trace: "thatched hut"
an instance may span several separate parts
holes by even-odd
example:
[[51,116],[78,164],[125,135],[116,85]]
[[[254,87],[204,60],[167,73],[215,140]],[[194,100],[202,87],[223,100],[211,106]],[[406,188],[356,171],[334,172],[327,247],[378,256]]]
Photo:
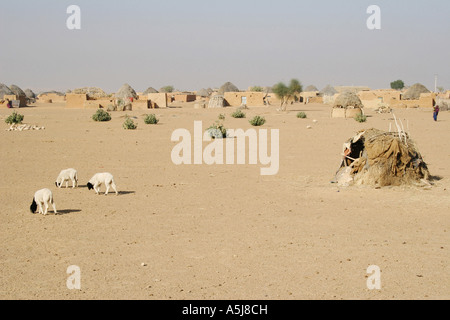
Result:
[[108,97],[108,94],[104,92],[101,88],[93,87],[85,87],[83,88],[79,88],[75,89],[70,93],[77,94],[85,94],[87,95],[89,99],[93,100],[100,99]]
[[333,96],[338,93],[331,85],[327,85],[324,89],[322,89],[319,93],[320,96]]
[[355,93],[351,92],[344,92],[338,96],[335,100],[333,105],[331,117],[334,118],[354,118],[358,116],[363,115],[363,105],[359,97]]
[[430,91],[423,85],[419,83],[416,83],[407,90],[402,96],[402,100],[418,100],[420,99],[420,95],[424,93],[430,93]]
[[38,94],[38,96],[49,95],[53,94],[61,97],[65,96],[65,93],[53,90],[49,91],[41,92]]
[[157,90],[152,87],[150,87],[144,91],[143,94],[145,95],[155,93],[159,93]]
[[0,83],[0,99],[3,100],[5,95],[14,95],[14,92],[8,87],[4,84]]
[[224,108],[224,96],[222,95],[216,95],[212,97],[211,98],[209,102],[208,107],[209,108]]
[[309,85],[311,86],[306,87],[304,91],[305,92],[317,92],[319,91],[318,88],[313,85]]
[[238,92],[240,91],[235,85],[230,82],[226,82],[225,84],[221,86],[218,93],[220,94],[218,95],[222,95],[227,92]]
[[426,165],[414,142],[410,139],[408,134],[400,130],[397,132],[386,132],[375,129],[370,129],[358,132],[356,136],[351,138],[344,144],[341,164],[339,169],[333,182],[337,183],[342,186],[357,185],[368,185],[377,187],[409,185],[430,185],[430,174]]
[[205,88],[202,89],[198,91],[197,91],[196,95],[202,97],[209,97],[211,95],[212,91],[212,89],[203,89]]
[[23,91],[25,92],[27,98],[31,100],[34,99],[36,99],[36,95],[31,89],[27,89]]
[[125,101],[136,100],[138,99],[138,96],[134,89],[128,84],[124,84],[115,95],[115,98],[119,100]]
[[10,89],[13,93],[15,95],[18,97],[22,98],[26,98],[27,97],[26,94],[19,86],[15,85],[12,85],[9,87]]
[[355,93],[351,92],[344,92],[338,96],[334,102],[333,108],[360,108],[362,109],[364,107],[361,100]]

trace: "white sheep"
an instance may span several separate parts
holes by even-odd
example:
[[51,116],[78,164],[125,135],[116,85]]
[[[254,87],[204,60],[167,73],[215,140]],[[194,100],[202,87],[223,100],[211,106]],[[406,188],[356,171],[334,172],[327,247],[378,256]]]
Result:
[[112,174],[108,173],[97,173],[99,174],[95,174],[87,184],[87,186],[89,190],[94,189],[97,195],[99,194],[100,190],[100,186],[105,183],[106,189],[105,196],[106,194],[107,196],[111,187],[115,190],[117,196],[119,194],[116,187]]
[[72,187],[74,190],[76,186],[77,188],[78,182],[78,175],[76,170],[74,169],[65,169],[67,170],[62,170],[58,176],[55,183],[58,188],[61,188],[64,182],[66,183],[66,188],[68,188],[69,180],[73,181],[72,182]]
[[30,209],[31,213],[35,214],[38,207],[39,205],[39,213],[45,215],[47,215],[49,204],[52,204],[53,210],[55,214],[58,214],[56,207],[54,203],[52,191],[48,189],[44,189],[37,191],[34,196],[32,204],[31,203]]

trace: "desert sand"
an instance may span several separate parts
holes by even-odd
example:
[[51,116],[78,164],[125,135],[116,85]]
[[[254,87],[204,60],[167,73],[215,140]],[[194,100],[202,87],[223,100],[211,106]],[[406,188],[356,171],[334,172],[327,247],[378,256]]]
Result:
[[[365,186],[342,188],[330,183],[339,165],[343,143],[361,129],[373,127],[387,131],[393,115],[368,112],[369,120],[362,124],[352,119],[331,119],[329,106],[296,104],[288,106],[288,112],[278,112],[275,106],[249,108],[246,119],[234,119],[229,116],[236,109],[199,110],[186,103],[174,108],[127,112],[129,116],[137,117],[138,129],[133,131],[122,130],[125,112],[113,112],[111,122],[97,123],[90,119],[95,110],[68,110],[61,104],[39,104],[18,111],[25,115],[25,123],[46,127],[41,131],[6,132],[8,125],[3,121],[12,111],[0,109],[0,195],[0,299],[150,299],[159,300],[182,299],[253,299],[257,300],[344,299],[450,299],[449,259],[450,255],[450,141],[447,137],[450,127],[450,112],[441,112],[438,123],[432,121],[432,111],[428,109],[395,109],[396,116],[409,124],[410,132],[436,180],[433,188],[403,187],[374,188]],[[193,129],[194,120],[203,121],[204,127],[212,125],[220,113],[226,113],[225,127],[251,129],[248,119],[255,115],[263,115],[268,122],[261,128],[280,129],[280,172],[274,176],[260,176],[260,165],[174,165],[171,160],[172,132],[179,128]],[[34,192],[45,187],[53,190],[56,206],[62,215],[32,215],[29,210]],[[86,188],[86,183],[96,172],[112,172],[121,195],[99,196]],[[54,182],[60,170],[73,167],[78,170],[80,187],[76,189],[56,189]],[[81,267],[81,290],[69,290],[66,285],[67,269],[71,264]],[[382,290],[367,289],[367,268],[372,265],[380,266]],[[144,125],[143,114],[155,113],[160,120],[158,125]],[[303,120],[296,117],[298,111],[305,111],[309,117]]]

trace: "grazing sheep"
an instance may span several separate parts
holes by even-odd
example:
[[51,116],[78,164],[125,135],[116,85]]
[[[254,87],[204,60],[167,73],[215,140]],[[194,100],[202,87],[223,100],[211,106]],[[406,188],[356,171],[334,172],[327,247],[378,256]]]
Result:
[[33,201],[30,207],[30,209],[31,213],[35,214],[38,207],[39,205],[39,213],[45,215],[47,215],[49,204],[52,204],[53,210],[55,214],[58,214],[53,199],[53,195],[51,190],[47,189],[44,189],[37,191],[34,196]]
[[72,182],[72,187],[74,190],[76,186],[77,188],[78,182],[78,178],[77,171],[74,169],[65,169],[67,170],[62,170],[57,178],[55,183],[58,188],[61,188],[64,182],[66,183],[66,188],[68,188],[69,180],[73,181]]
[[106,194],[107,196],[111,186],[115,191],[118,196],[118,192],[112,174],[108,173],[99,173],[95,175],[91,178],[91,179],[87,184],[89,190],[94,189],[97,195],[99,194],[100,190],[100,186],[105,183],[106,189],[105,196]]

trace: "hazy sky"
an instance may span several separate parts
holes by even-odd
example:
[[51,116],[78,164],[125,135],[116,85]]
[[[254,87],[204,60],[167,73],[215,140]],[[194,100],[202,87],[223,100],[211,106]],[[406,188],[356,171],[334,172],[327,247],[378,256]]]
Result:
[[[0,19],[0,82],[8,85],[17,84],[23,89],[30,88],[38,92],[42,90],[64,90],[87,86],[97,86],[108,92],[114,92],[127,82],[137,91],[142,91],[151,86],[157,89],[165,85],[172,85],[181,90],[196,90],[206,87],[218,87],[229,80],[242,89],[255,85],[267,86],[296,77],[306,86],[314,83],[320,90],[326,85],[364,85],[374,88],[387,88],[392,80],[403,79],[408,86],[420,81],[430,89],[434,89],[434,74],[440,75],[438,85],[450,90],[450,0],[276,0],[190,0],[155,1],[133,0],[91,0],[87,1],[43,0],[18,0],[14,1],[2,1]],[[81,9],[81,30],[69,30],[66,26],[68,5],[78,5]],[[381,30],[369,30],[365,24],[370,15],[366,11],[371,4],[381,7]]]

